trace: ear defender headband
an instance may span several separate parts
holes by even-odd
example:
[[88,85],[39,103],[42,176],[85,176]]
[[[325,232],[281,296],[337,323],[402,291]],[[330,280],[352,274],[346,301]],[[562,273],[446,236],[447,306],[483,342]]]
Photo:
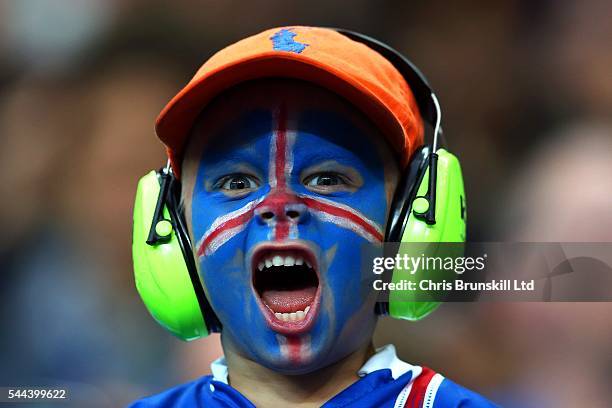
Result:
[[[184,340],[193,340],[221,330],[221,325],[206,297],[192,251],[191,243],[180,204],[180,182],[174,177],[169,162],[162,170],[150,172],[139,180],[135,201],[133,237],[133,259],[136,287],[145,305],[157,322],[173,334]],[[465,193],[460,165],[457,157],[438,146],[438,138],[442,135],[440,106],[436,97],[423,75],[406,57],[387,45],[363,34],[341,29],[334,30],[377,51],[394,65],[410,86],[423,119],[434,128],[433,144],[421,147],[413,155],[396,190],[391,206],[385,237],[385,242],[419,243],[464,242],[466,235]],[[405,294],[391,292],[388,302],[377,302],[377,313],[390,315],[395,318],[416,321],[426,316],[438,306],[438,301],[408,301]],[[412,275],[407,270],[392,271],[391,281],[414,280],[419,271]],[[439,245],[428,246],[427,256],[436,256]]]

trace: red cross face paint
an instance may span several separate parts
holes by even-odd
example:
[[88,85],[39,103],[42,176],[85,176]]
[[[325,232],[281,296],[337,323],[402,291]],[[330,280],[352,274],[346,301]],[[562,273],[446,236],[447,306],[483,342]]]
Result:
[[[371,292],[371,283],[360,275],[362,249],[364,245],[381,246],[389,193],[385,188],[385,164],[393,159],[382,144],[382,136],[361,114],[335,95],[305,83],[277,80],[250,83],[228,93],[205,111],[192,137],[190,151],[196,158],[184,165],[185,185],[192,187],[190,205],[188,209],[200,270],[208,297],[223,325],[224,345],[266,366],[280,371],[297,373],[311,371],[336,361],[369,341],[376,321],[374,311],[375,293]],[[204,148],[198,148],[199,141],[204,141]]]

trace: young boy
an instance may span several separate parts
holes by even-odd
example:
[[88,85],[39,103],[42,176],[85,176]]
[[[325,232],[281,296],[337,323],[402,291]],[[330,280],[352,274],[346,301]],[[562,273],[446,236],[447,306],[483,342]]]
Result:
[[362,247],[382,245],[391,199],[408,158],[423,141],[423,124],[408,84],[389,62],[375,51],[332,30],[309,27],[271,29],[230,46],[212,57],[198,72],[194,80],[171,101],[159,117],[156,131],[167,147],[174,172],[181,181],[184,212],[205,294],[222,326],[221,335],[224,356],[211,365],[213,374],[134,403],[134,407],[421,407],[489,407],[493,404],[424,367],[410,365],[398,359],[392,344],[375,350],[371,340],[378,317],[375,306],[377,297],[370,283],[360,278]]

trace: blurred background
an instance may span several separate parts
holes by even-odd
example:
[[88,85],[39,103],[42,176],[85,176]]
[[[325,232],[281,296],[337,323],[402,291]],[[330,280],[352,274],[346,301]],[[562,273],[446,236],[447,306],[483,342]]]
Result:
[[[63,385],[89,401],[88,406],[115,407],[208,373],[208,363],[221,353],[218,335],[187,344],[171,337],[150,319],[135,290],[131,262],[131,213],[137,178],[165,162],[163,150],[153,131],[154,119],[163,106],[213,52],[246,36],[274,26],[299,24],[343,27],[363,32],[389,43],[412,59],[425,72],[443,104],[445,132],[451,149],[461,157],[469,201],[469,239],[475,241],[612,241],[612,26],[610,1],[523,0],[454,2],[377,1],[373,0],[289,2],[285,1],[5,0],[0,2],[0,165],[1,182],[0,287],[0,385]],[[394,342],[404,360],[428,366],[508,407],[611,407],[612,399],[612,305],[603,303],[561,304],[447,304],[421,323],[381,320],[375,340],[377,345]]]

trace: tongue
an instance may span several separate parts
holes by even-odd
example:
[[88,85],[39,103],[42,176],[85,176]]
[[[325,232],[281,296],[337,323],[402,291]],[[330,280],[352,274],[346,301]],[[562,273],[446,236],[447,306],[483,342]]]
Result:
[[306,307],[310,306],[314,300],[316,292],[316,287],[308,287],[308,288],[288,290],[266,290],[261,293],[261,297],[266,305],[275,312],[280,313],[289,313],[299,311],[304,311]]

